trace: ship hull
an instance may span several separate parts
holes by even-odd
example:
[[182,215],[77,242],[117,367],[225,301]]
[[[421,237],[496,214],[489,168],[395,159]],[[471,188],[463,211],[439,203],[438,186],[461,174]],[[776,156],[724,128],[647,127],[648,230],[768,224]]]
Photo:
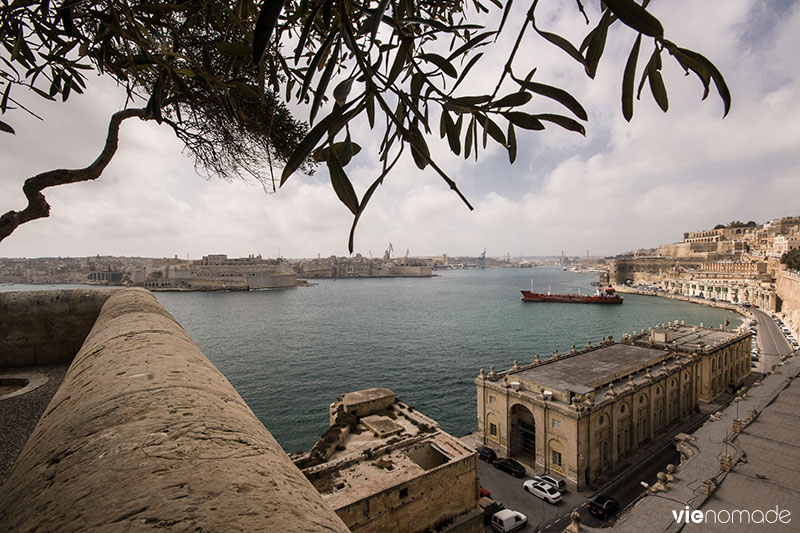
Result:
[[568,303],[614,304],[623,304],[623,298],[617,295],[611,296],[587,296],[575,294],[555,294],[537,293],[530,291],[522,290],[522,301],[529,302],[545,302]]

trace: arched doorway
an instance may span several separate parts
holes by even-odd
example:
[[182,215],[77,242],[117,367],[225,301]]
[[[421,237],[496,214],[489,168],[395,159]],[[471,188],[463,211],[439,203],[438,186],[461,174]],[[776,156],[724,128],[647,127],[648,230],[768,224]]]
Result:
[[530,410],[521,404],[515,404],[511,408],[509,447],[510,456],[522,459],[530,463],[535,463],[536,457],[535,432],[535,425],[534,418]]

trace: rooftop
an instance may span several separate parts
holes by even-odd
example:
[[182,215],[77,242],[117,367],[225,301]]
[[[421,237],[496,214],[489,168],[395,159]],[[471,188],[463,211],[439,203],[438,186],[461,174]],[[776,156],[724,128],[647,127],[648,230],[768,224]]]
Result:
[[697,351],[702,351],[715,345],[727,343],[740,336],[741,334],[735,331],[719,330],[689,326],[679,326],[670,328],[674,343],[673,347],[683,352],[690,353]]
[[[441,466],[473,455],[474,451],[440,429],[436,422],[394,398],[394,393],[387,389],[369,389],[344,395],[342,403],[349,400],[359,403],[391,397],[395,402],[379,411],[350,420],[350,426],[336,433],[337,422],[331,427],[340,438],[334,443],[328,442],[327,460],[310,462],[311,466],[303,468],[303,472],[331,506],[336,510],[382,491],[402,484]],[[308,455],[295,457],[296,464],[301,465]],[[327,442],[324,436],[309,453]]]
[[644,368],[661,362],[670,353],[665,350],[626,344],[614,344],[578,354],[510,374],[509,379],[528,382],[528,389],[535,390],[530,384],[583,394],[621,377],[636,373]]
[[349,411],[352,406],[383,399],[394,397],[394,392],[385,388],[372,388],[343,394],[342,403],[346,411]]

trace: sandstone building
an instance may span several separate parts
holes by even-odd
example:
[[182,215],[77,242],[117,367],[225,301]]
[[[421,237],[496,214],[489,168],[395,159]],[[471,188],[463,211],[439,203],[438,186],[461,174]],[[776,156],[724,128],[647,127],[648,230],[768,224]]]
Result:
[[676,324],[631,336],[626,335],[619,344],[606,339],[599,345],[562,355],[555,352],[552,358],[521,366],[517,363],[510,370],[485,374],[483,370],[475,382],[477,389],[478,430],[487,445],[532,466],[538,472],[553,472],[564,478],[571,489],[583,490],[604,472],[614,470],[628,456],[696,411],[699,403],[712,401],[728,389],[741,385],[749,374],[750,334]]
[[309,452],[292,457],[294,461],[326,501],[353,532],[418,532],[427,531],[476,533],[482,531],[482,513],[478,503],[477,454],[440,429],[437,423],[396,399],[392,391],[381,387],[346,394],[341,400],[331,404],[331,426]]
[[243,258],[229,258],[224,254],[213,254],[188,263],[168,264],[158,269],[146,269],[134,271],[132,276],[133,284],[155,291],[162,290],[244,290],[293,287],[298,284],[297,275],[287,263],[279,259],[274,260],[264,259],[260,255]]

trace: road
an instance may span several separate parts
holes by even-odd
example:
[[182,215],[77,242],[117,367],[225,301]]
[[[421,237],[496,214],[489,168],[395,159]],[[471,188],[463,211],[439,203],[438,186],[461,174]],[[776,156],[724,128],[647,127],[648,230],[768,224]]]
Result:
[[[575,511],[580,511],[582,523],[594,527],[602,527],[604,522],[592,517],[586,509],[586,504],[590,497],[589,493],[584,494],[568,491],[563,495],[562,501],[555,505],[544,501],[524,491],[522,487],[524,481],[535,475],[531,472],[523,478],[515,478],[504,472],[493,468],[487,463],[479,461],[479,476],[482,486],[491,492],[491,497],[503,503],[504,507],[523,513],[528,519],[528,525],[522,531],[561,532],[570,522],[569,514]],[[680,464],[680,455],[669,440],[647,460],[631,467],[620,477],[604,489],[603,493],[611,496],[618,500],[622,509],[636,499],[645,489],[641,484],[642,480],[648,484],[654,483],[658,472],[665,470],[667,464]],[[486,527],[485,531],[491,531],[490,527]]]
[[780,360],[781,356],[787,355],[793,351],[789,343],[776,323],[769,314],[759,309],[754,308],[752,311],[758,323],[757,329],[758,333],[758,344],[762,358],[761,364],[763,374],[775,367]]
[[[568,490],[562,497],[562,501],[557,504],[551,504],[523,490],[523,482],[527,479],[531,479],[535,474],[529,471],[524,478],[516,478],[504,472],[494,468],[486,462],[480,461],[478,471],[481,486],[491,492],[491,497],[503,504],[505,508],[521,512],[528,518],[528,525],[522,531],[534,531],[561,516],[568,516],[577,507],[585,503],[587,498],[583,495]],[[486,527],[485,531],[491,531],[491,527]],[[561,531],[552,528],[547,531]]]

